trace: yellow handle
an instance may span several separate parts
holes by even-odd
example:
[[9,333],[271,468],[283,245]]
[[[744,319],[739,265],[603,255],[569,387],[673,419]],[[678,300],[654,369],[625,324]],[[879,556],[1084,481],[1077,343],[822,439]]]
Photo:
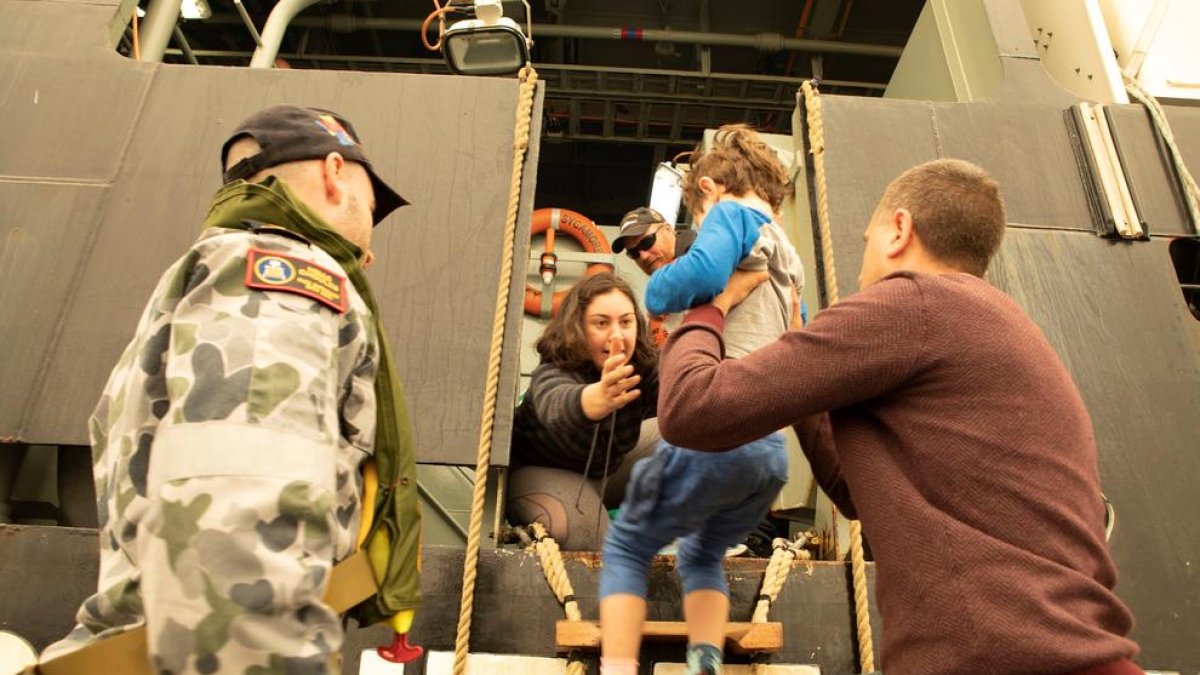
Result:
[[415,613],[414,610],[403,610],[387,619],[387,622],[391,627],[395,633],[402,634],[408,633],[411,629]]
[[356,539],[356,549],[361,549],[373,523],[373,519],[375,507],[375,500],[378,488],[378,474],[375,462],[372,457],[363,464],[363,479],[364,483],[360,525]]
[[[377,572],[386,565],[391,547],[390,534],[384,527],[379,530],[369,543],[365,541],[373,523],[374,505],[378,489],[378,473],[374,458],[367,460],[363,466],[363,488],[362,513],[355,546],[361,550],[366,544],[367,554]],[[397,634],[406,634],[411,628],[416,613],[412,610],[404,610],[388,618],[386,622]]]

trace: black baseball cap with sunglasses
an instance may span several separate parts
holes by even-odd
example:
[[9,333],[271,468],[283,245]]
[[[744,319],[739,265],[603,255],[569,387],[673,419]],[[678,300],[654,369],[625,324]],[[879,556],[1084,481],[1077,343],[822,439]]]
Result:
[[[625,251],[628,256],[636,261],[642,252],[648,250],[655,245],[657,232],[646,234],[653,226],[660,224],[666,224],[664,218],[655,210],[648,207],[640,207],[625,214],[621,221],[619,234],[614,241],[612,248],[615,253]],[[636,245],[627,248],[627,240],[642,238]]]

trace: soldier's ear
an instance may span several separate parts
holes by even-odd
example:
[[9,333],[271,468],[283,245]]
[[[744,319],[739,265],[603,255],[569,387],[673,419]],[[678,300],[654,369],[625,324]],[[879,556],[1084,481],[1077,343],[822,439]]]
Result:
[[340,205],[348,196],[346,183],[347,177],[347,170],[346,161],[340,153],[330,152],[324,159],[322,163],[322,183],[326,198],[331,204]]

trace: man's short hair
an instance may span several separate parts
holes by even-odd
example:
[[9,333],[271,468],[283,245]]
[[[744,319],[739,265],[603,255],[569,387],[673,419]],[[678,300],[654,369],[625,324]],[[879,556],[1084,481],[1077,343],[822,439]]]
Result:
[[878,206],[890,212],[904,208],[911,213],[916,234],[923,245],[936,259],[982,278],[1001,243],[1006,225],[1006,214],[998,183],[983,169],[967,161],[955,159],[938,159],[910,168],[889,184]]

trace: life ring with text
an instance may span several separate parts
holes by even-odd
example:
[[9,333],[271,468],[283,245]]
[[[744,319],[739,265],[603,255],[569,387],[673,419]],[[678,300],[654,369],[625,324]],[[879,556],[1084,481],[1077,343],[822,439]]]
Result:
[[[541,257],[540,269],[544,278],[548,275],[552,279],[557,270],[557,257],[553,252],[555,232],[567,235],[579,243],[587,253],[612,253],[611,248],[606,237],[591,219],[571,210],[556,208],[543,208],[534,211],[532,215],[531,238],[540,234],[546,234],[546,245]],[[524,295],[524,312],[532,316],[542,316],[543,296],[542,290],[527,283]],[[564,289],[553,293],[550,304],[550,316],[556,315],[569,289]],[[614,269],[610,263],[591,263],[586,268],[585,275],[589,276]]]

